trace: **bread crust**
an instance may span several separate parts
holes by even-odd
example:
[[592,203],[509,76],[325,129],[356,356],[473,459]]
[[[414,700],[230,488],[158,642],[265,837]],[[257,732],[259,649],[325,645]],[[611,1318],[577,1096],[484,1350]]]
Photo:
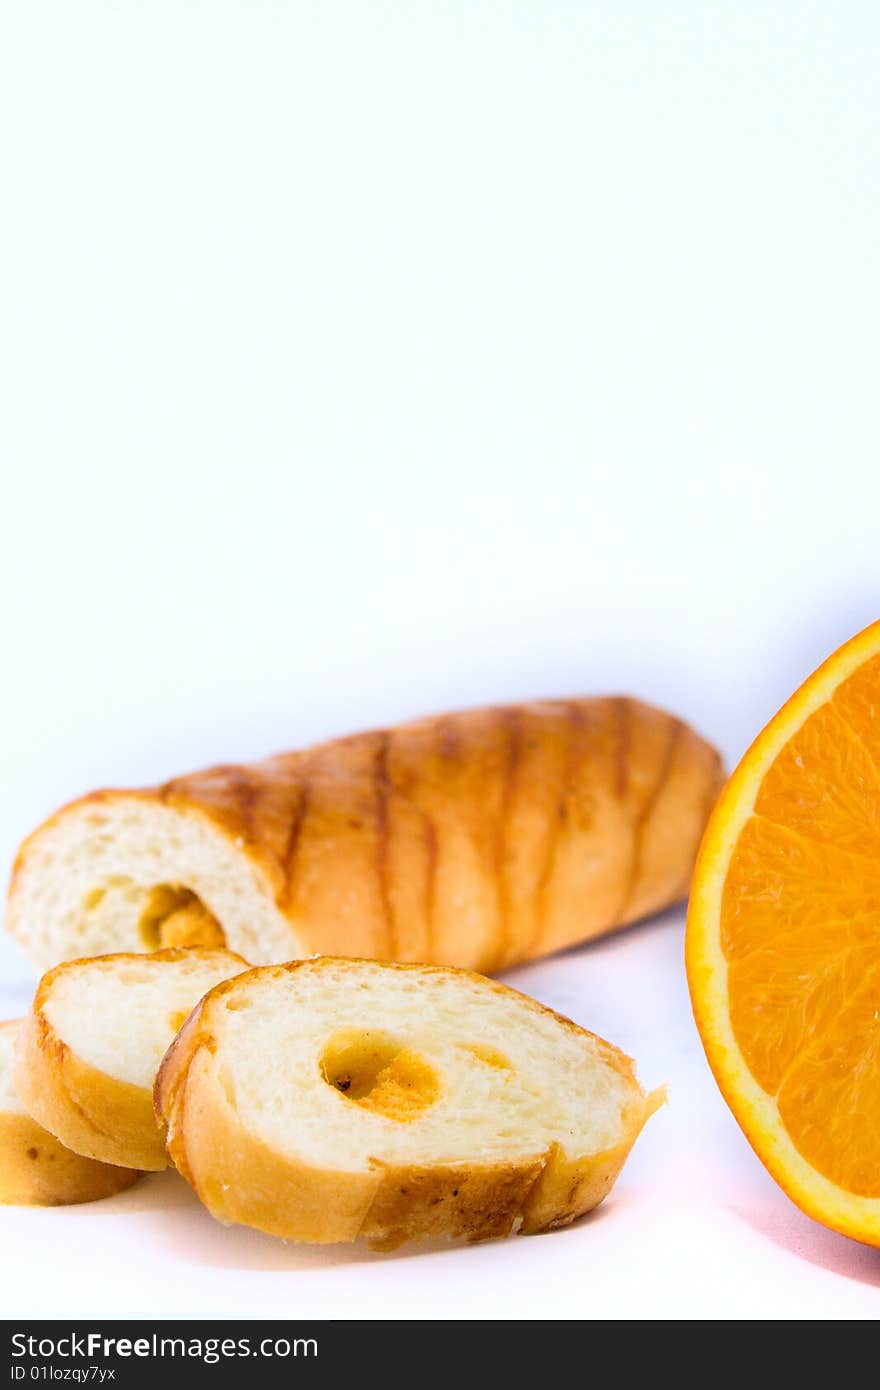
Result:
[[[258,969],[216,986],[195,1009],[163,1059],[154,1088],[155,1113],[166,1128],[168,1150],[175,1165],[215,1217],[290,1239],[319,1243],[349,1242],[363,1237],[376,1249],[390,1250],[411,1239],[446,1238],[476,1241],[523,1232],[532,1234],[569,1224],[604,1200],[644,1124],[666,1097],[662,1090],[646,1096],[636,1080],[631,1059],[591,1033],[603,1060],[628,1081],[632,1096],[623,1119],[624,1136],[619,1145],[603,1153],[571,1158],[555,1143],[545,1153],[510,1162],[444,1163],[428,1166],[393,1165],[374,1161],[367,1172],[338,1171],[317,1167],[276,1151],[242,1125],[219,1079],[214,1062],[212,1014],[232,986],[258,976],[358,963],[326,958]],[[503,994],[514,994],[536,1012],[548,1013],[577,1034],[587,1034],[584,1029],[519,992],[470,972],[390,963],[383,969],[463,975]]]
[[19,1038],[15,1085],[24,1105],[39,1123],[75,1152],[101,1162],[148,1171],[160,1171],[169,1165],[163,1137],[152,1111],[149,1091],[112,1077],[78,1058],[58,1037],[42,1013],[34,1012],[26,1020]]
[[[59,973],[85,963],[74,960],[45,973],[41,979],[29,1014],[23,1021],[18,1035],[14,1079],[15,1088],[28,1113],[73,1152],[102,1163],[144,1171],[161,1171],[169,1165],[163,1128],[157,1121],[150,1087],[141,1087],[112,1076],[84,1061],[57,1035],[43,1010]],[[186,959],[187,948],[174,948],[157,954],[168,960]],[[140,957],[122,953],[116,957],[92,958],[88,963],[103,959],[139,961]]]
[[77,1204],[102,1199],[127,1189],[142,1175],[137,1171],[94,1161],[71,1151],[28,1115],[14,1112],[0,1112],[0,1204],[46,1206]]
[[[206,824],[249,863],[290,941],[281,956],[274,945],[266,960],[318,953],[454,965],[489,973],[588,940],[662,908],[685,895],[702,831],[725,776],[718,752],[680,720],[632,698],[532,702],[465,711],[347,737],[254,764],[217,766],[140,792],[97,792],[59,811],[23,844],[14,867],[7,924],[28,948],[29,930],[21,889],[43,841],[70,816],[87,816],[95,806],[137,800]],[[233,951],[244,944],[226,934]]]
[[[4,1100],[0,1105],[0,1204],[46,1206],[76,1204],[100,1199],[124,1190],[133,1184],[141,1174],[129,1169],[102,1164],[72,1152],[22,1110]],[[11,1020],[0,1023],[0,1033],[4,1033],[11,1044],[19,1037],[24,1020]]]

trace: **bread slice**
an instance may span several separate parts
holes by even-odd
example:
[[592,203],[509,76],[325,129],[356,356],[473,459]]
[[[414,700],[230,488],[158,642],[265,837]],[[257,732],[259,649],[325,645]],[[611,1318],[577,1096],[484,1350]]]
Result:
[[19,1205],[61,1205],[88,1202],[110,1196],[131,1186],[141,1174],[129,1169],[100,1163],[73,1153],[27,1114],[12,1085],[14,1051],[22,1020],[0,1022],[0,1204]]
[[41,1124],[75,1152],[103,1162],[143,1170],[160,1170],[168,1165],[163,1135],[156,1121],[152,1103],[153,1082],[163,1054],[193,1007],[211,987],[248,967],[241,958],[223,950],[175,948],[149,955],[123,954],[92,958],[60,965],[41,978],[30,1014],[21,1026],[13,1082],[25,1108]]
[[320,954],[443,964],[490,972],[573,945],[647,915],[686,895],[697,846],[724,776],[719,754],[684,722],[635,699],[586,698],[540,701],[465,711],[348,737],[253,764],[219,766],[143,790],[95,792],[56,813],[21,846],[10,887],[7,927],[39,965],[110,951],[148,951],[174,945],[226,945],[257,965]]
[[663,1098],[659,1092],[646,1097],[635,1078],[632,1062],[614,1047],[510,988],[466,971],[325,957],[252,970],[213,989],[191,1016],[161,1064],[154,1098],[174,1162],[215,1217],[284,1237],[324,1244],[364,1237],[384,1249],[407,1240],[438,1236],[480,1239],[563,1226],[600,1203],[610,1189],[644,1123]]

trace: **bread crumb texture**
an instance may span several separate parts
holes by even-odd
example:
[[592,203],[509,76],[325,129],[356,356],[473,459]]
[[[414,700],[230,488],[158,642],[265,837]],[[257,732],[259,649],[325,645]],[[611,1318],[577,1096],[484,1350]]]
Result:
[[246,963],[227,951],[180,948],[149,955],[120,954],[67,963],[45,976],[39,995],[41,1011],[55,1035],[79,1060],[115,1079],[151,1090],[161,1059],[190,1012],[208,990],[231,974],[246,969]]

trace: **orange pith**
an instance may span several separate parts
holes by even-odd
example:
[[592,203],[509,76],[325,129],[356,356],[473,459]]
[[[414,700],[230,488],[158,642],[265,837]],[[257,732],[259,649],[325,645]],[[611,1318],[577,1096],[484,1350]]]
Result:
[[791,1196],[817,1219],[868,1242],[880,1244],[880,624],[874,625],[842,648],[804,684],[751,747],[729,783],[707,829],[695,875],[688,920],[687,965],[695,1015],[711,1065],[722,1090],[753,1146]]

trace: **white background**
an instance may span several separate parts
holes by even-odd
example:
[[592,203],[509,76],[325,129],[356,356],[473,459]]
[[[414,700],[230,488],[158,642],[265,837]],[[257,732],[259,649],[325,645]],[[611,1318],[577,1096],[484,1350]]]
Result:
[[[874,4],[564,1],[357,3],[12,3],[0,17],[2,508],[0,571],[4,658],[0,698],[0,851],[8,864],[20,837],[61,801],[99,784],[139,784],[208,762],[248,757],[416,713],[523,696],[609,691],[642,694],[692,720],[734,760],[775,707],[828,651],[879,613],[878,328],[880,321],[880,12]],[[0,1302],[4,1315],[857,1316],[880,1312],[880,1255],[822,1230],[794,1210],[755,1160],[713,1088],[690,1018],[681,962],[682,914],[674,913],[613,941],[516,973],[515,981],[634,1053],[646,1083],[670,1080],[670,1105],[648,1127],[610,1201],[591,1220],[556,1236],[447,1252],[317,1252],[217,1226],[170,1174],[98,1207],[0,1213]],[[34,981],[23,955],[0,945],[0,1014],[22,1009]]]

